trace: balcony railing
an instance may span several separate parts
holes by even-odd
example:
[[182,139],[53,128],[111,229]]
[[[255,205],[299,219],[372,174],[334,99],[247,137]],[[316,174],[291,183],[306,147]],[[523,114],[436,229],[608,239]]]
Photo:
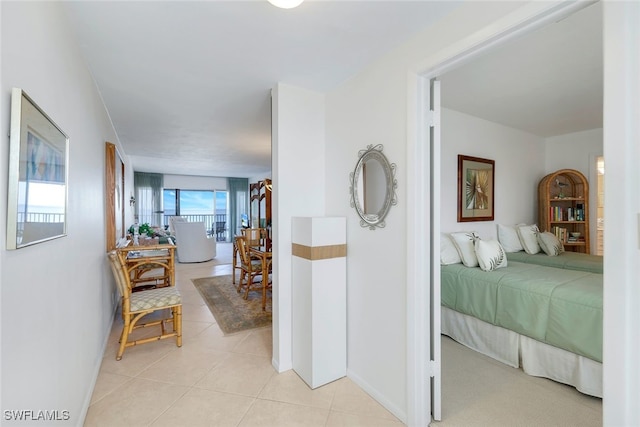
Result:
[[[215,236],[217,241],[228,241],[228,225],[226,220],[227,214],[204,214],[202,215],[179,215],[189,222],[204,222],[208,234]],[[169,218],[174,215],[164,215],[163,220],[165,229],[167,229],[169,225]]]
[[[217,241],[229,241],[228,224],[226,219],[227,215],[225,214],[196,214],[192,215],[178,215],[190,222],[204,222],[208,235],[215,235]],[[147,215],[139,214],[137,221],[139,224],[148,223],[152,225],[156,222],[156,215],[152,214]],[[163,215],[163,225],[166,230],[169,226],[169,218],[176,215]]]

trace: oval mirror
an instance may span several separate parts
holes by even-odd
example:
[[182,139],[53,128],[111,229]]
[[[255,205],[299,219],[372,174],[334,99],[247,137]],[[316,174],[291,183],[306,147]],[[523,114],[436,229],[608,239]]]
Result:
[[360,225],[373,230],[377,227],[385,227],[385,218],[391,206],[397,204],[397,197],[396,193],[397,183],[395,176],[396,165],[390,162],[382,152],[383,146],[381,144],[374,146],[370,145],[364,150],[358,152],[358,161],[353,172],[350,173],[350,180],[351,206],[354,207],[361,220]]

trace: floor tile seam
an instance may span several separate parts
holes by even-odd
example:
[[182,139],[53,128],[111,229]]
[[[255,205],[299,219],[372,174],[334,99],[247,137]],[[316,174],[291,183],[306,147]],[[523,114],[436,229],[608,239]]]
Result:
[[233,349],[232,349],[228,351],[228,352],[234,355],[240,355],[261,358],[266,359],[269,365],[269,366],[273,368],[271,361],[272,359],[270,355],[261,354],[257,354],[248,352],[233,351]]
[[195,335],[192,338],[196,337],[201,334],[210,329],[210,328],[215,326],[216,327],[219,329],[220,329],[218,324],[215,321],[211,323],[211,325],[204,329],[199,333]]
[[177,351],[181,348],[176,346],[176,347],[171,349],[164,354],[159,358],[147,365],[134,376],[137,378],[143,378],[139,376],[144,372],[150,369],[169,356],[172,352]]
[[254,399],[257,401],[271,402],[273,403],[282,404],[304,409],[313,409],[322,411],[326,411],[326,416],[325,425],[328,420],[328,417],[331,411],[331,408],[326,408],[310,405],[308,405],[286,401],[261,397],[259,395]]
[[[333,408],[334,402],[336,398],[337,393],[337,389],[335,385],[334,388],[333,386],[334,390],[332,395],[330,404],[329,408],[331,412],[331,408]],[[328,423],[328,420],[327,421]]]
[[148,427],[152,426],[156,421],[160,419],[160,417],[166,413],[178,403],[191,389],[191,387],[183,386],[187,389],[181,394],[171,403],[152,420],[147,426]]
[[200,375],[191,384],[187,384],[172,382],[167,380],[163,380],[154,378],[142,377],[143,376],[135,377],[144,380],[149,380],[164,384],[181,386],[184,387],[188,387],[192,388],[206,377],[220,362],[218,362],[213,366],[209,368]]
[[326,427],[328,426],[329,421],[331,414],[331,410],[329,409],[326,414],[324,424],[322,424]]
[[[267,386],[276,374],[275,369],[272,369],[270,376],[268,377],[260,389],[256,394],[256,399],[261,395]],[[272,366],[270,365],[269,365],[270,367]]]
[[248,356],[265,357],[269,360],[269,364],[271,365],[271,356],[267,354],[261,353],[244,352],[240,351],[236,351],[230,350],[229,352],[235,355],[244,355]]
[[[217,353],[218,356],[225,356],[220,360],[213,363],[207,370],[205,374],[208,374],[219,365],[231,357],[233,357],[233,353],[227,351],[221,350],[199,350],[196,349],[192,350],[187,350],[190,351],[205,353],[203,354],[214,352],[212,353]],[[145,372],[148,368],[140,373]],[[199,381],[203,378],[199,378],[198,381]],[[168,355],[170,353],[167,353],[167,357]],[[178,351],[178,349],[175,350]]]
[[217,352],[221,353],[225,353],[225,357],[218,361],[212,364],[212,366],[207,369],[200,378],[199,378],[189,387],[196,387],[196,385],[200,382],[207,376],[222,363],[229,359],[231,356],[231,354],[227,352],[214,350]]
[[[203,329],[203,331],[209,328],[210,326],[217,325],[217,323],[216,322],[193,320],[187,320],[187,322],[197,323],[202,324],[208,324],[208,326],[207,327]],[[184,319],[183,321],[183,339],[184,337]],[[196,336],[200,333],[197,334],[193,336]]]
[[[335,409],[332,407],[329,411],[333,412],[350,415],[356,415],[378,420],[389,420],[398,422],[403,423],[396,416],[390,413],[386,414],[388,416],[373,416],[363,412]],[[388,411],[388,410],[380,405],[383,410]]]
[[[232,351],[236,349],[239,345],[243,343],[252,335],[252,331],[248,333],[232,347]],[[236,353],[240,353],[242,352],[237,352],[233,351]]]
[[[137,380],[148,381],[155,383],[172,386],[184,387],[188,388],[192,388],[195,386],[193,385],[187,385],[168,381],[159,379],[143,377],[138,376],[138,377],[133,378]],[[199,381],[203,378],[201,378],[196,381]]]
[[210,391],[227,394],[233,396],[237,396],[241,397],[254,399],[254,400],[258,398],[257,395],[235,392],[218,388],[213,388],[202,386],[197,383],[190,387],[190,388],[201,390]]
[[[125,376],[127,375],[116,374],[127,378],[127,380],[115,387],[111,390],[95,401],[91,402],[89,406],[90,407],[96,404],[105,398],[113,393],[118,389],[131,382],[136,379],[134,378],[136,377]],[[94,386],[94,390],[95,392],[95,388]]]
[[[268,325],[270,326],[266,326],[259,328],[254,328],[253,330],[243,331],[240,332],[248,332],[245,337],[244,337],[237,343],[233,346],[231,350],[235,353],[246,353],[248,352],[236,351],[235,350],[235,349],[247,340],[251,336],[256,332],[260,332],[262,330],[267,330],[268,328],[272,328],[272,325]],[[271,359],[272,350],[271,348],[270,355],[267,356]],[[254,354],[256,353],[251,353]]]
[[310,408],[331,411],[330,407],[322,407],[311,404],[306,404],[297,402],[293,402],[285,400],[263,396],[261,397],[262,391],[256,398],[257,400],[270,401],[268,402],[282,403],[296,406],[306,408]]
[[253,397],[253,400],[250,405],[249,404],[245,411],[240,418],[236,426],[240,426],[249,413],[253,408],[258,400],[257,397]]

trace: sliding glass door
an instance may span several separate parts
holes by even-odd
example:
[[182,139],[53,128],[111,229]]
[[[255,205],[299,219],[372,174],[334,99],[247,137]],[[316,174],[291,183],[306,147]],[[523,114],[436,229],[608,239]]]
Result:
[[180,216],[191,222],[204,222],[208,233],[216,236],[217,240],[222,241],[228,241],[227,225],[228,195],[228,191],[202,190],[168,189],[163,189],[163,196],[164,224],[167,228],[170,216]]

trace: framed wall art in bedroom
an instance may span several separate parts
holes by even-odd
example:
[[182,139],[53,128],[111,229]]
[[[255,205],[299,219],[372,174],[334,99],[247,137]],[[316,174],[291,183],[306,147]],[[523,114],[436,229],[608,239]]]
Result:
[[458,199],[457,222],[484,221],[494,221],[494,203],[495,161],[486,159],[462,155],[458,155]]

